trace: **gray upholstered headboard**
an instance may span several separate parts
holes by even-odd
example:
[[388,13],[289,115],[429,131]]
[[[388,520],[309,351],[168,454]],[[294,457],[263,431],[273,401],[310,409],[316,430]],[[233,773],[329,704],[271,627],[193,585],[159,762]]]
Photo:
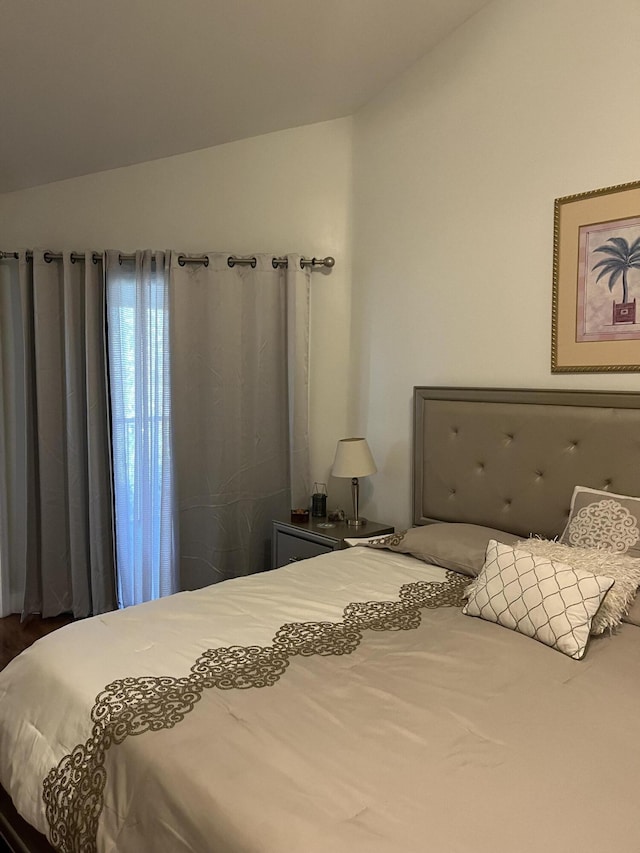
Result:
[[640,495],[640,394],[541,390],[416,387],[414,393],[414,525],[440,521],[454,521],[486,525],[524,536],[534,533],[549,537],[559,534],[565,525],[575,484],[636,496]]

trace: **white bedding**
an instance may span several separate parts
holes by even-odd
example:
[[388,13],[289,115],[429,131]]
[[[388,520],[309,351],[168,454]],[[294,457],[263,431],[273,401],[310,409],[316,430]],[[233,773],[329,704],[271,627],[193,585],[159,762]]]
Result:
[[[95,847],[66,848],[105,853],[447,853],[602,853],[637,853],[637,791],[640,784],[640,747],[633,735],[640,705],[640,628],[625,624],[616,635],[594,639],[580,663],[506,628],[462,615],[460,608],[416,609],[406,608],[412,624],[369,624],[347,654],[312,652],[293,657],[271,688],[205,689],[192,709],[174,725],[128,737],[106,751],[106,787]],[[282,624],[308,621],[342,623],[346,606],[354,602],[400,602],[399,588],[417,581],[443,582],[447,573],[405,555],[354,547],[280,569],[73,624],[36,643],[0,673],[0,782],[10,792],[20,813],[45,835],[48,829],[42,800],[43,780],[62,758],[88,739],[96,697],[110,681],[143,675],[185,677],[204,650],[230,646],[269,647]]]
[[44,835],[48,830],[42,798],[42,781],[49,771],[91,732],[91,711],[98,693],[111,681],[133,675],[184,676],[201,652],[209,648],[234,645],[268,645],[279,627],[288,621],[340,621],[344,607],[352,601],[395,599],[400,584],[417,580],[442,580],[443,571],[402,555],[357,548],[335,554],[328,554],[274,571],[237,579],[73,623],[40,640],[10,663],[0,675],[0,783],[11,795],[18,812]]

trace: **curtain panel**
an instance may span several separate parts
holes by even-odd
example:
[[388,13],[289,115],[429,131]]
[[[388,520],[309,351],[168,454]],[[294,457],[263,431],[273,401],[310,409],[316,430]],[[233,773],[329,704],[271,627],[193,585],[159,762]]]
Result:
[[292,506],[307,505],[310,493],[308,422],[309,270],[301,268],[299,255],[288,255],[288,268],[274,267],[272,255],[256,255],[254,266],[230,265],[228,253],[208,253],[206,263],[181,263],[177,252],[137,252],[133,260],[109,250],[104,256],[64,252],[60,261],[36,250],[30,262],[22,251],[18,259],[0,263],[0,611],[85,616],[185,589],[192,589],[270,567],[271,519],[287,516]]
[[180,577],[182,589],[198,588],[214,582],[268,568],[272,518],[287,517],[292,505],[307,505],[310,496],[308,417],[309,271],[300,269],[300,256],[289,255],[287,268],[273,268],[272,255],[256,255],[255,266],[228,266],[228,254],[209,253],[206,263],[180,264],[176,254],[172,259],[170,285],[173,429],[176,484],[180,532]]
[[3,411],[0,426],[0,538],[4,612],[40,613],[45,617],[71,611],[77,618],[115,608],[114,561],[109,421],[106,372],[105,319],[105,294],[102,262],[94,263],[91,254],[73,261],[68,252],[59,260],[46,261],[43,251],[35,251],[31,262],[22,251],[18,260],[0,261],[0,403]]
[[126,607],[177,592],[177,542],[171,426],[170,365],[168,290],[170,262],[168,252],[136,251],[134,259],[123,259],[118,252],[108,250],[106,271],[109,342],[110,388],[112,407],[113,454],[116,520],[117,585],[119,606]]

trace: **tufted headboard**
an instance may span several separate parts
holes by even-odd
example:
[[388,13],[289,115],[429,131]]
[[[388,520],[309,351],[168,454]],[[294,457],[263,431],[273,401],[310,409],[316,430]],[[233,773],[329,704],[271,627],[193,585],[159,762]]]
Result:
[[640,495],[640,394],[572,391],[426,387],[414,387],[414,525],[446,520],[484,525],[525,536],[536,533],[550,538],[560,533],[566,522],[573,488],[577,484],[634,496]]

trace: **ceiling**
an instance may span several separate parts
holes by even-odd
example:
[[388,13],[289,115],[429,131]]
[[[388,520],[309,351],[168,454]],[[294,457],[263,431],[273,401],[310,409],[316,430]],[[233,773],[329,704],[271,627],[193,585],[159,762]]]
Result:
[[2,47],[0,51],[0,193],[195,150],[272,131],[350,115],[489,0],[54,0],[2,0]]

